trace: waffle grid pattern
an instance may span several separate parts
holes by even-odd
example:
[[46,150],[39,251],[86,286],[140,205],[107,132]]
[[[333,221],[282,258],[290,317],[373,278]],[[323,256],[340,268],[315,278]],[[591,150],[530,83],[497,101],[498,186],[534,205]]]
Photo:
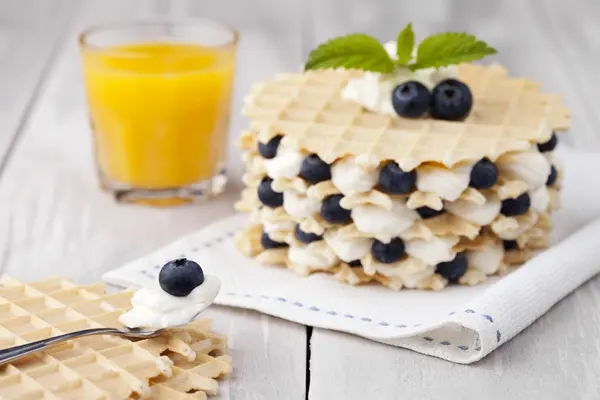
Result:
[[[177,367],[177,361],[173,367],[173,359],[160,355],[164,353],[187,357],[189,346],[195,346],[193,339],[203,338],[205,347],[210,343],[214,343],[214,348],[208,348],[205,356],[211,359],[196,360],[199,367],[207,363],[213,363],[211,376],[196,379],[209,379],[227,373],[231,369],[226,355],[221,359],[209,356],[208,352],[225,353],[225,341],[205,332],[210,327],[205,321],[188,328],[195,336],[181,334],[137,341],[111,336],[93,336],[70,341],[0,368],[0,399],[126,399],[131,396],[161,398],[154,395],[149,381],[158,377],[171,383],[169,376]],[[130,306],[132,292],[106,294],[105,286],[101,284],[79,286],[67,280],[58,278],[27,284],[5,277],[0,280],[0,347],[4,348],[86,328],[122,327],[117,318]],[[167,387],[166,391],[177,395],[177,385],[167,383],[160,385]],[[215,392],[216,381],[197,389],[206,387],[209,392]],[[179,392],[180,397],[171,396],[163,398],[188,398],[186,393]],[[182,375],[197,374],[191,368]],[[216,369],[215,362],[220,364]]]
[[[539,84],[528,79],[508,77],[505,69],[498,66],[486,67],[466,64],[459,66],[460,79],[470,87],[474,97],[473,109],[465,121],[457,122],[430,119],[410,119],[373,113],[356,103],[342,100],[341,91],[349,79],[360,76],[362,71],[325,70],[279,75],[273,80],[255,85],[246,100],[243,113],[250,118],[250,128],[241,135],[238,145],[243,151],[246,173],[243,178],[246,187],[237,206],[238,211],[250,212],[250,227],[238,235],[237,245],[242,252],[264,264],[284,265],[303,275],[315,272],[333,273],[340,280],[352,284],[376,281],[395,290],[405,287],[424,289],[442,289],[449,282],[435,272],[435,263],[408,256],[392,264],[378,264],[370,253],[360,259],[360,268],[339,260],[330,267],[324,267],[323,258],[331,257],[332,246],[319,241],[306,245],[297,240],[294,232],[296,224],[304,231],[320,235],[340,231],[347,231],[349,226],[333,226],[322,219],[318,212],[309,217],[293,217],[282,207],[268,210],[258,199],[257,188],[267,173],[265,161],[257,151],[258,142],[266,143],[276,135],[284,136],[283,142],[305,154],[314,153],[330,165],[349,157],[368,156],[365,160],[378,160],[380,166],[393,159],[404,171],[417,169],[417,177],[430,167],[462,168],[485,157],[504,167],[512,155],[520,153],[537,153],[536,144],[548,141],[553,133],[566,130],[570,123],[570,114],[556,95],[541,92]],[[455,200],[416,190],[409,195],[395,196],[379,193],[376,186],[370,191],[344,196],[340,207],[353,210],[356,206],[372,205],[390,209],[392,200],[406,201],[412,210],[425,206],[438,210],[446,205],[448,212],[430,219],[417,218],[409,230],[395,234],[406,243],[413,240],[430,242],[434,238],[455,240],[454,252],[475,252],[492,246],[496,249],[494,266],[482,265],[481,258],[476,257],[458,283],[471,285],[484,281],[488,275],[501,274],[529,259],[539,249],[547,247],[550,228],[550,212],[558,207],[560,180],[546,188],[547,206],[538,206],[524,215],[511,218],[500,215],[483,223],[457,216],[466,201],[481,205],[516,197],[526,192],[539,196],[542,184],[525,182],[530,176],[514,177],[501,171],[499,182],[491,188],[481,191],[469,188],[460,195],[461,206],[450,207]],[[285,194],[292,190],[294,195],[320,201],[327,196],[343,192],[330,181],[309,185],[299,177],[274,178],[271,189]],[[299,264],[290,259],[292,251],[305,251],[309,251],[322,266]],[[263,249],[261,240],[264,231],[272,241],[286,243],[289,247]],[[367,239],[390,240],[355,229],[346,239]],[[545,152],[544,156],[550,165],[556,165],[553,153]],[[502,243],[502,238],[512,243]]]
[[475,99],[473,111],[463,123],[428,119],[408,119],[375,114],[354,103],[342,100],[339,89],[358,72],[345,70],[325,71],[312,71],[304,74],[280,75],[275,80],[259,84],[247,99],[243,113],[251,119],[251,129],[257,131],[267,129],[272,137],[280,132],[295,139],[300,148],[317,154],[328,163],[347,155],[373,155],[382,160],[396,160],[400,165],[411,169],[424,162],[441,162],[449,167],[462,161],[479,159],[485,156],[493,160],[506,152],[526,149],[533,142],[542,142],[549,138],[553,130],[565,130],[569,122],[569,114],[556,96],[540,92],[536,83],[523,79],[509,78],[501,67],[485,67],[464,64],[460,69],[461,78],[471,87]]

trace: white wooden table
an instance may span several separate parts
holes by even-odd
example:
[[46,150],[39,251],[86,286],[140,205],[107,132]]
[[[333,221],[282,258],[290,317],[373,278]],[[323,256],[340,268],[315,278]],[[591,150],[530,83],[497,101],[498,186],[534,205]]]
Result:
[[[84,27],[96,22],[145,16],[210,16],[228,21],[242,31],[234,107],[239,110],[242,97],[252,82],[279,71],[296,70],[314,44],[334,35],[360,31],[374,34],[384,41],[392,38],[405,23],[412,21],[419,36],[442,30],[465,30],[482,36],[500,50],[497,58],[515,73],[539,78],[546,89],[558,92],[573,110],[574,122],[568,142],[579,148],[600,149],[600,79],[597,68],[600,63],[600,2],[593,0],[566,1],[404,0],[222,0],[218,1],[182,0],[0,0],[0,271],[25,280],[39,279],[62,274],[83,283],[98,280],[102,273],[161,246],[216,219],[231,213],[238,192],[241,167],[235,149],[230,150],[232,184],[225,196],[203,205],[164,210],[120,205],[98,190],[93,167],[90,135],[88,131],[76,35]],[[600,391],[600,278],[595,278],[559,304],[527,330],[479,363],[462,366],[335,332],[309,328],[249,311],[216,307],[210,312],[218,330],[229,336],[235,371],[232,379],[223,384],[220,399],[465,399],[567,399],[599,399]],[[235,116],[231,132],[236,136],[246,121]]]

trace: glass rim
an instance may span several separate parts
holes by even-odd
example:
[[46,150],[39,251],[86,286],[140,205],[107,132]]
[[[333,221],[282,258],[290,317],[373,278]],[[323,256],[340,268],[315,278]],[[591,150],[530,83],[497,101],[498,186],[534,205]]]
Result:
[[[171,26],[175,27],[188,26],[194,27],[205,23],[209,23],[225,30],[231,34],[231,38],[222,44],[205,46],[214,49],[228,49],[236,46],[239,40],[239,31],[232,26],[224,22],[215,19],[207,18],[183,18],[179,19],[163,18],[152,18],[150,19],[124,20],[92,25],[84,29],[78,36],[78,41],[81,48],[86,50],[106,52],[111,46],[101,46],[92,44],[88,39],[91,35],[116,29],[155,26]],[[122,56],[128,55],[139,57],[139,53],[129,52],[125,50],[113,51]]]

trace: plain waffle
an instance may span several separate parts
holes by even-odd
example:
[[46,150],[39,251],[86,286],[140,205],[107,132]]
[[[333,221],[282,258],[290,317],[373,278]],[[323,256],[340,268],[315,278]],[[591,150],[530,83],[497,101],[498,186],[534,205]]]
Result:
[[[0,368],[0,399],[127,399],[131,397],[174,398],[204,398],[205,393],[214,393],[218,386],[213,379],[231,372],[230,358],[223,355],[226,349],[225,339],[209,333],[210,323],[206,321],[197,321],[184,328],[167,331],[156,338],[135,341],[113,336],[92,336],[69,341]],[[87,328],[122,327],[117,318],[130,307],[131,291],[107,294],[104,284],[77,285],[68,280],[58,278],[27,284],[4,276],[0,281],[0,347],[4,348]],[[196,365],[198,369],[189,368],[185,371],[179,366],[181,357]],[[182,375],[191,377],[187,386],[178,385]],[[170,389],[155,389],[154,385]]]

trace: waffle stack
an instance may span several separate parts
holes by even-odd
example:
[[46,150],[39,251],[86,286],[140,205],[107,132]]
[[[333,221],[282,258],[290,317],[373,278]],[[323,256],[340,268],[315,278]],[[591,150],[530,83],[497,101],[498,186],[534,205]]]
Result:
[[[0,368],[0,399],[121,399],[138,398],[171,399],[206,399],[208,395],[215,395],[219,387],[216,379],[231,372],[231,360],[226,354],[226,339],[210,332],[210,320],[197,320],[184,328],[169,330],[156,338],[134,341],[113,336],[92,336],[67,342]],[[104,284],[79,286],[65,279],[53,279],[27,284],[8,278],[1,278],[0,283],[0,349],[86,328],[122,327],[117,318],[130,308],[131,291],[107,295]]]
[[[471,88],[474,100],[470,115],[462,122],[435,120],[430,118],[410,119],[373,113],[353,102],[343,100],[339,94],[347,82],[363,72],[344,70],[320,70],[278,76],[273,80],[256,85],[245,101],[244,114],[250,118],[250,128],[242,134],[238,142],[247,169],[243,179],[246,186],[236,207],[239,211],[250,212],[250,226],[236,238],[241,251],[265,264],[285,266],[301,274],[326,271],[351,284],[375,281],[395,290],[403,288],[440,289],[452,282],[471,285],[522,263],[536,251],[547,246],[551,211],[557,207],[560,187],[560,168],[553,152],[556,142],[556,133],[567,129],[570,122],[569,112],[562,105],[558,96],[541,92],[539,84],[526,79],[511,78],[501,66],[459,65],[459,78]],[[381,187],[381,170],[393,162],[405,172],[416,171],[416,188],[404,194],[389,193]],[[483,158],[493,162],[499,172],[497,184],[485,189],[476,189],[468,182],[472,166]],[[331,179],[311,183],[300,176],[301,160],[315,155],[331,167]],[[403,244],[405,251],[401,259],[385,263],[374,257],[374,248],[394,242]],[[352,215],[346,222],[332,223],[323,217],[324,204],[335,200]],[[283,193],[283,204],[265,205],[259,198],[257,190],[266,180],[274,193]],[[521,196],[528,197],[531,204],[525,213],[514,215],[503,210]],[[456,256],[466,259],[467,268],[456,276],[444,274],[444,263],[456,261]],[[268,160],[257,151],[259,143],[266,144],[275,139],[280,140],[276,155]],[[304,240],[311,233],[314,240]]]

